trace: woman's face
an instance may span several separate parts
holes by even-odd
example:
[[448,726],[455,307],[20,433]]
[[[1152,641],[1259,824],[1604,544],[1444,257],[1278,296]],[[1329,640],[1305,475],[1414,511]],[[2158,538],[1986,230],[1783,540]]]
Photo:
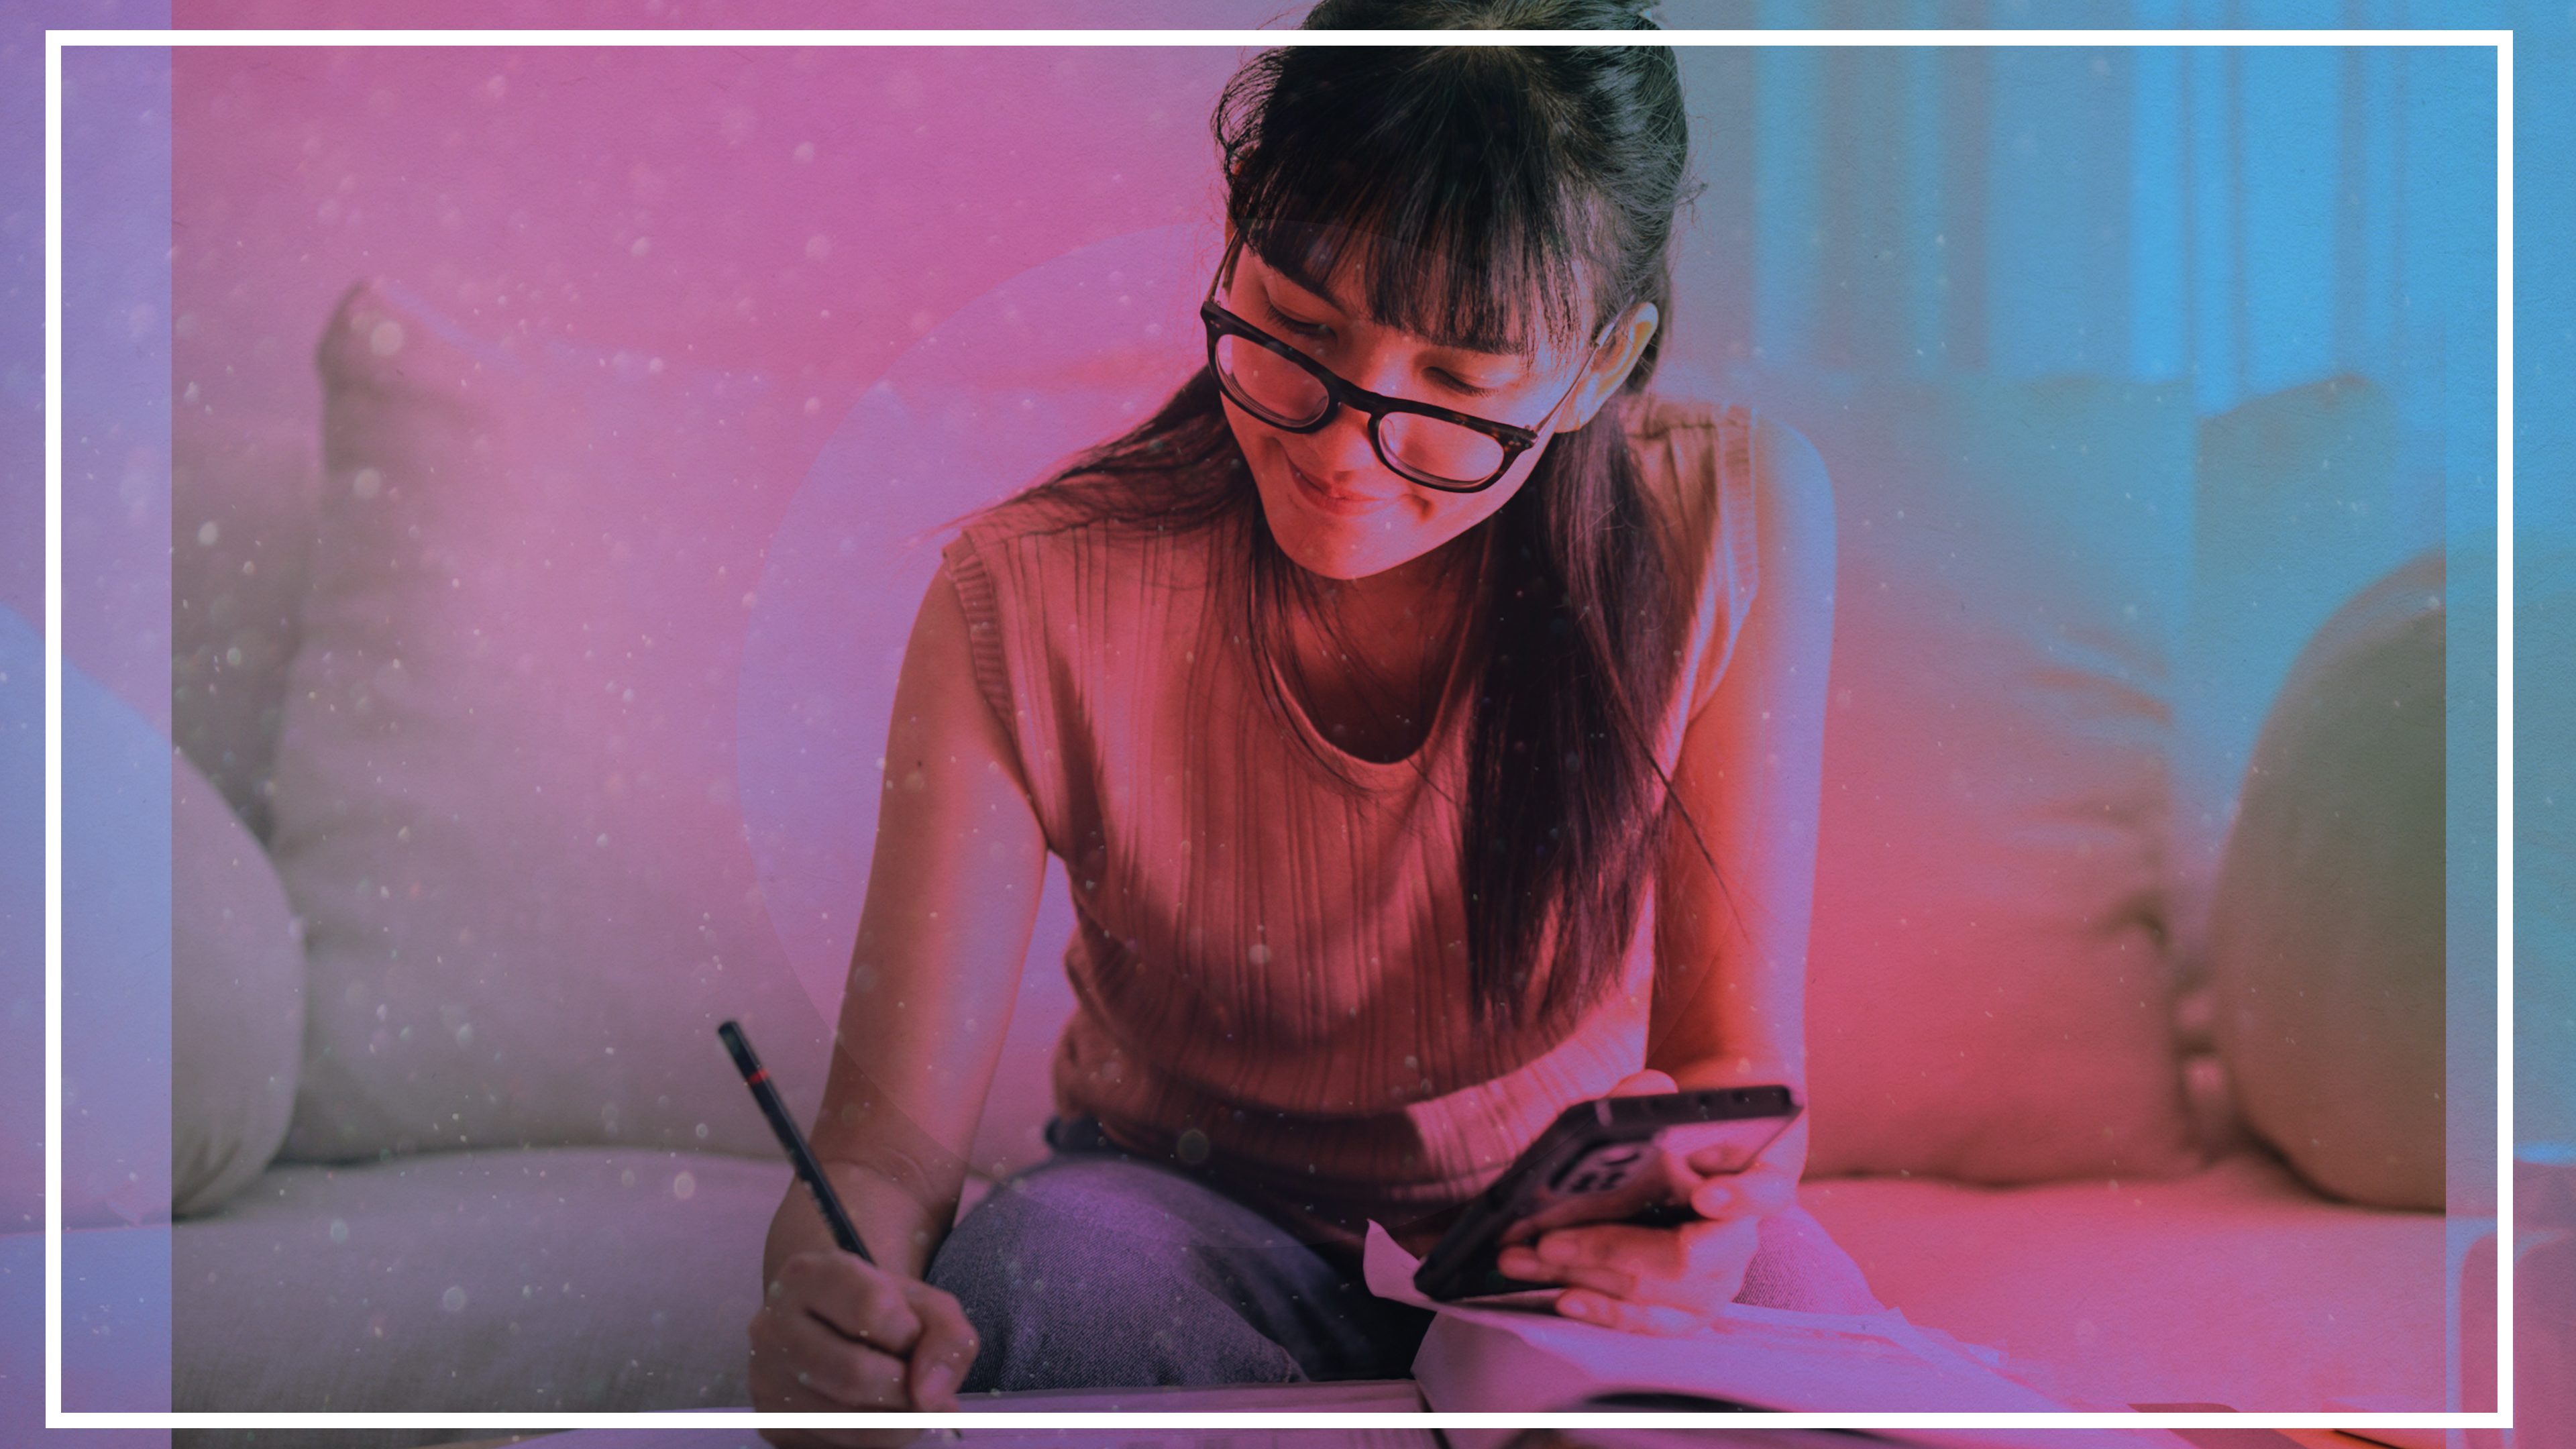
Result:
[[1367,415],[1345,407],[1313,433],[1295,434],[1273,427],[1225,400],[1228,421],[1254,476],[1272,534],[1288,557],[1315,574],[1344,581],[1371,577],[1430,555],[1497,511],[1522,488],[1554,432],[1578,429],[1615,392],[1656,325],[1653,306],[1642,305],[1590,353],[1542,344],[1532,355],[1492,354],[1447,347],[1376,322],[1354,309],[1349,280],[1328,296],[1294,282],[1246,248],[1238,252],[1230,284],[1219,287],[1218,301],[1237,316],[1297,348],[1356,387],[1523,427],[1540,428],[1551,406],[1564,399],[1536,445],[1519,455],[1499,480],[1475,493],[1454,493],[1417,485],[1386,468],[1370,441]]

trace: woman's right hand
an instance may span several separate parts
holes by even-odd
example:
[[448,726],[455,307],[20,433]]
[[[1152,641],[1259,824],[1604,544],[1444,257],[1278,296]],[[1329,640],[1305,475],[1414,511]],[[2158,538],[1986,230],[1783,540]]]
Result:
[[[956,1391],[978,1350],[978,1339],[954,1297],[928,1284],[877,1268],[833,1248],[795,1252],[780,1263],[750,1324],[749,1389],[759,1412],[956,1411]],[[762,1429],[762,1438],[782,1449],[850,1449],[908,1443],[922,1431],[903,1429],[778,1429]]]

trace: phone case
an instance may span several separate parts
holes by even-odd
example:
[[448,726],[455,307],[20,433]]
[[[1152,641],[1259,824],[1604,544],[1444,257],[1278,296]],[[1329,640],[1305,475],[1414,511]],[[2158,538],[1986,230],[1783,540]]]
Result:
[[1744,1170],[1803,1110],[1787,1086],[1708,1088],[1661,1095],[1599,1098],[1569,1106],[1466,1211],[1426,1256],[1415,1275],[1416,1288],[1437,1301],[1557,1286],[1507,1278],[1494,1265],[1503,1245],[1569,1224],[1598,1221],[1675,1222],[1690,1219],[1689,1193],[1705,1179]]

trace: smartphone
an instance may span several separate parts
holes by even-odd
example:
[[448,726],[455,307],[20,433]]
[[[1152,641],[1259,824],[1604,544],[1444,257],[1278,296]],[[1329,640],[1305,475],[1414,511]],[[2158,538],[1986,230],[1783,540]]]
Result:
[[1594,1099],[1568,1107],[1463,1214],[1423,1259],[1414,1283],[1427,1297],[1442,1301],[1558,1286],[1506,1278],[1495,1266],[1500,1250],[1558,1227],[1593,1221],[1679,1222],[1691,1219],[1690,1194],[1709,1178],[1743,1171],[1803,1110],[1788,1086],[1766,1085]]

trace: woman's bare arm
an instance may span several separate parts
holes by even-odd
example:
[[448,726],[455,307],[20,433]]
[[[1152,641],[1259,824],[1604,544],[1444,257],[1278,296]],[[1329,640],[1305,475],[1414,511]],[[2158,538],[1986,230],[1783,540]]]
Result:
[[855,1182],[853,1213],[863,1228],[883,1215],[912,1221],[878,1223],[884,1242],[868,1238],[880,1261],[917,1277],[948,1225],[964,1179],[967,1153],[999,1055],[1032,931],[1047,851],[1011,743],[973,679],[965,614],[944,571],[928,590],[907,647],[890,724],[874,854],[814,1145],[818,1156]]
[[[1688,732],[1674,778],[1675,793],[1698,827],[1698,842],[1676,829],[1659,879],[1657,913],[1658,987],[1648,1060],[1686,1086],[1783,1081],[1803,1091],[1805,961],[1812,901],[1833,602],[1835,539],[1830,489],[1820,458],[1797,432],[1767,420],[1757,425],[1754,450],[1759,585],[1725,677]],[[1795,1131],[1795,1154],[1773,1153],[1803,1161],[1804,1131]]]
[[[1009,1020],[1032,929],[1046,852],[1010,742],[972,678],[967,618],[944,572],[925,596],[906,650],[890,726],[874,856],[813,1146],[877,1264],[873,1269],[838,1251],[801,1185],[774,1215],[764,1254],[765,1305],[752,1324],[754,1398],[764,1410],[949,1406],[976,1343],[954,1301],[919,1282],[956,1212],[971,1144]],[[778,1442],[869,1442],[868,1436],[786,1436]]]

